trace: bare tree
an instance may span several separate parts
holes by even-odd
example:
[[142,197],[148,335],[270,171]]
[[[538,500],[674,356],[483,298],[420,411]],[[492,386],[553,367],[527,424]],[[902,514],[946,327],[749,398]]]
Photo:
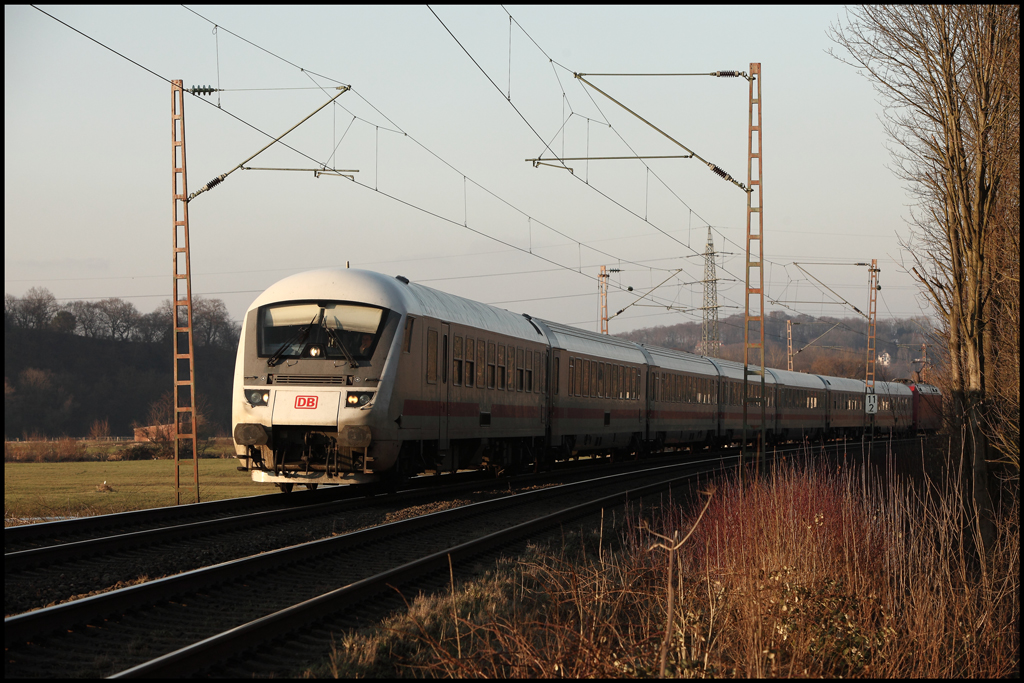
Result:
[[171,331],[171,314],[169,310],[164,310],[163,305],[157,309],[147,314],[140,315],[135,326],[135,340],[143,342],[153,342],[162,341],[170,335]]
[[101,317],[99,308],[95,302],[81,301],[75,301],[71,303],[70,309],[71,313],[75,316],[77,333],[82,336],[94,338],[104,337],[104,325]]
[[27,291],[21,301],[22,314],[25,326],[34,329],[46,329],[55,313],[60,309],[53,294],[46,288],[33,287]]
[[1019,63],[1019,6],[950,6],[907,5],[903,6],[863,6],[848,11],[846,23],[833,26],[829,36],[849,53],[850,58],[836,57],[864,71],[886,106],[884,125],[894,145],[890,148],[898,175],[918,202],[912,216],[915,244],[908,244],[917,262],[912,270],[941,318],[946,332],[954,410],[963,422],[972,464],[972,493],[983,543],[990,548],[995,533],[986,462],[988,443],[986,430],[989,386],[986,372],[985,337],[994,281],[990,256],[996,208],[1005,185],[1020,181],[1010,177],[1004,131],[1019,128],[1019,113],[1013,112],[1014,88],[1019,94],[1019,74],[1009,74],[1009,63]]
[[230,347],[234,341],[235,331],[226,306],[222,299],[209,299],[199,296],[194,296],[192,305],[193,311],[193,332],[195,336],[195,345],[200,346],[215,346]]
[[109,336],[117,340],[126,340],[131,336],[139,316],[136,306],[119,298],[109,298],[101,301],[96,304],[101,319],[104,323]]
[[5,293],[5,328],[9,326],[14,327],[24,327],[23,312],[23,308],[21,299],[9,293]]
[[50,327],[55,331],[67,334],[74,334],[77,326],[77,321],[74,315],[68,307],[62,307],[53,317],[50,322]]

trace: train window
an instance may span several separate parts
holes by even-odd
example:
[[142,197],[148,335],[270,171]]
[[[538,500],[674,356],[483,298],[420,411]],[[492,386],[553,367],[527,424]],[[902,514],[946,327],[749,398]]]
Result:
[[487,349],[487,389],[493,389],[496,387],[496,345],[492,342],[488,342]]
[[616,369],[616,397],[620,400],[624,398],[623,375],[624,367],[620,365]]
[[497,346],[497,388],[500,390],[504,390],[506,386],[506,357],[505,359],[506,349],[505,345],[501,344]]
[[526,376],[525,378],[526,369],[524,363],[524,351],[517,347],[516,354],[516,367],[517,389],[518,391],[531,390],[526,388]]
[[426,381],[429,383],[437,383],[437,362],[438,340],[438,331],[433,329],[428,329],[426,355]]
[[605,363],[599,362],[597,365],[597,389],[596,393],[598,397],[603,397],[606,395],[605,378]]
[[533,392],[534,387],[533,382],[533,370],[534,366],[533,359],[533,353],[526,351],[525,376],[526,385],[524,390],[528,392]]
[[575,387],[576,371],[575,357],[569,357],[568,376],[568,391],[569,395],[577,395],[577,391]]
[[590,361],[585,359],[577,359],[578,367],[577,373],[582,376],[577,378],[577,382],[580,386],[580,391],[579,395],[584,396],[589,396],[590,388],[590,379],[589,375],[590,371]]
[[590,396],[595,398],[598,394],[598,361],[590,361]]
[[575,382],[572,390],[574,396],[582,396],[582,379],[584,368],[582,358],[576,357],[575,361],[576,369]]
[[453,385],[460,386],[462,382],[463,360],[462,361],[463,349],[463,338],[460,336],[455,336],[453,340],[453,364],[452,381]]
[[476,386],[483,389],[486,385],[486,341],[478,338],[476,346],[477,370]]
[[403,343],[403,349],[405,353],[410,353],[412,346],[412,335],[415,318],[409,316],[406,320]]
[[475,343],[473,338],[467,338],[465,342],[466,347],[465,352],[465,363],[466,367],[465,376],[465,386],[470,387],[474,386],[475,372]]

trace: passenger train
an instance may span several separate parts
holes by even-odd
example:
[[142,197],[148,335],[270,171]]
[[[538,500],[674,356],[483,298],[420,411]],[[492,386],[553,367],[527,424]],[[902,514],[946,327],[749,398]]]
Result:
[[[743,367],[740,363],[638,344],[515,313],[374,272],[346,268],[314,270],[283,279],[258,296],[246,313],[236,358],[232,404],[233,435],[237,454],[255,481],[274,483],[287,492],[297,483],[314,489],[318,483],[362,483],[470,468],[515,471],[585,454],[636,455],[669,447],[695,447],[736,442],[743,436]],[[934,386],[913,383],[875,382],[876,415],[867,415],[865,381],[769,369],[765,378],[765,431],[770,441],[859,435],[870,429],[894,433],[936,430],[940,423],[941,394]],[[761,431],[761,407],[749,407],[750,436]],[[759,375],[751,387],[760,396]]]

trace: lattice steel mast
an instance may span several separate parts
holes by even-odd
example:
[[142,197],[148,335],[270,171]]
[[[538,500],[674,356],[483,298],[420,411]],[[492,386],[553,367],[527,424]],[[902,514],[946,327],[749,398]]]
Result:
[[601,334],[609,334],[608,322],[609,318],[608,313],[607,299],[608,293],[608,278],[610,273],[622,272],[617,268],[609,269],[602,265],[598,276],[599,302],[600,309],[599,313]]
[[703,316],[702,328],[701,355],[717,357],[721,345],[719,333],[718,320],[717,277],[716,273],[714,244],[711,227],[708,226],[708,238],[705,253]]
[[[767,395],[765,389],[764,306],[762,182],[761,91],[761,63],[751,63],[749,85],[748,165],[747,202],[746,272],[745,285],[743,412],[743,434],[741,454],[741,467],[746,458],[746,444],[749,426],[749,404],[760,405],[761,420],[760,424],[761,430],[757,454],[757,466],[759,470],[765,440]],[[751,376],[760,378],[758,394],[753,393],[750,380]],[[752,355],[759,363],[751,368]],[[756,338],[751,340],[752,327]],[[756,213],[757,220],[752,220]]]
[[200,503],[197,446],[197,428],[194,374],[193,315],[191,288],[185,142],[184,105],[182,80],[174,80],[172,84],[172,203],[173,234],[172,241],[173,281],[172,299],[173,303],[174,389],[173,393],[175,488],[175,504],[181,503],[180,464],[182,452],[189,450],[192,458],[195,502]]

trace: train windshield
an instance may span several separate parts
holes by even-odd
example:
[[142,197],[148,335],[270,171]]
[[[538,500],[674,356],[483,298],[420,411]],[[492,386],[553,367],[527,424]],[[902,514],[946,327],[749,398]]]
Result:
[[352,361],[365,361],[372,357],[387,317],[387,309],[371,306],[342,302],[321,301],[317,302],[293,302],[263,306],[259,314],[259,356],[273,358],[321,358]]

